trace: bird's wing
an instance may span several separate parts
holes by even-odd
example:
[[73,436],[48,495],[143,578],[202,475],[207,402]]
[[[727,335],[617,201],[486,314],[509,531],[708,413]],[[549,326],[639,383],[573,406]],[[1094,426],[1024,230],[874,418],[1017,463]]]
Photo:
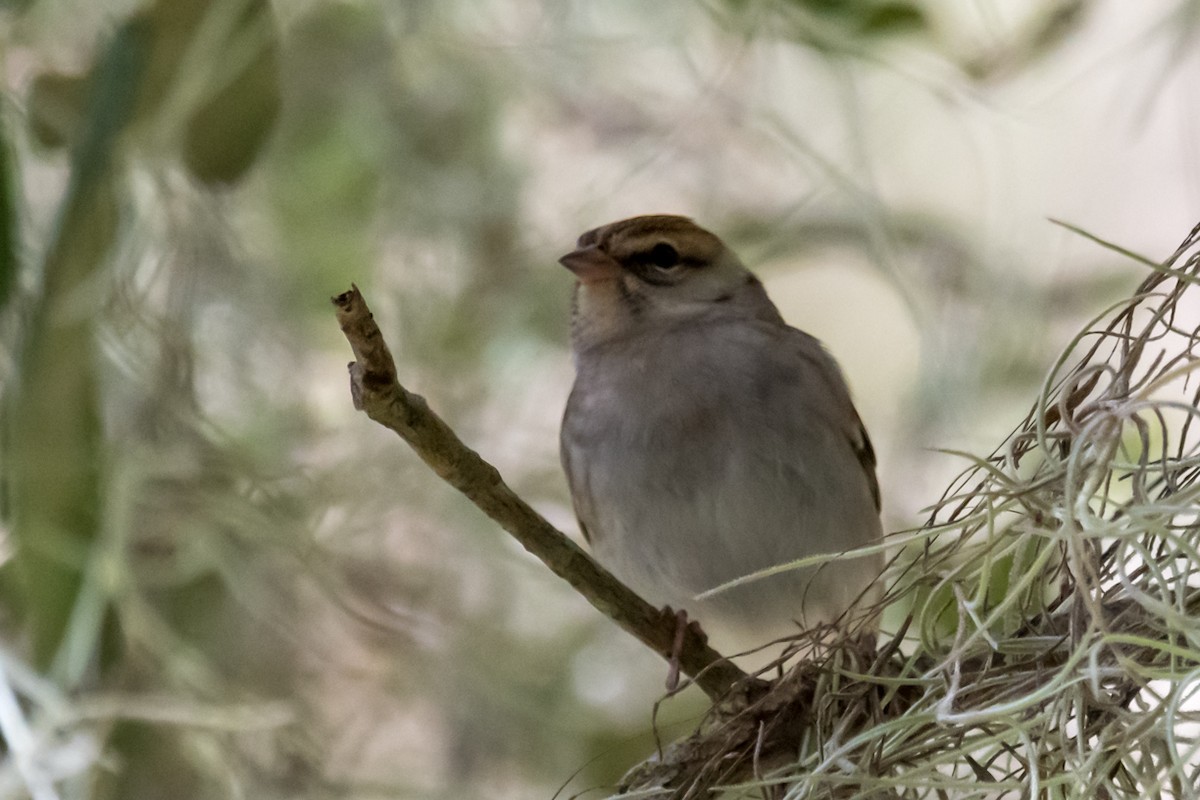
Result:
[[798,356],[824,384],[824,396],[830,399],[831,405],[828,411],[833,417],[832,421],[844,434],[862,469],[877,512],[881,507],[881,493],[876,473],[877,459],[870,437],[852,401],[849,390],[841,370],[818,339],[800,330],[788,327],[788,336],[794,355]]

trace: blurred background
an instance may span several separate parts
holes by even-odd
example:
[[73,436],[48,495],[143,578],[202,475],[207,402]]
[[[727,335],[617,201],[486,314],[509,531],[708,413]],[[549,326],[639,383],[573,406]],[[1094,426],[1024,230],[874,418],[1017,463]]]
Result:
[[[403,377],[528,500],[566,531],[577,534],[557,456],[557,426],[573,374],[566,342],[570,276],[554,262],[584,229],[641,213],[685,213],[724,237],[762,277],[789,321],[821,337],[842,363],[879,452],[887,528],[911,528],[965,461],[945,449],[987,454],[1024,415],[1054,358],[1078,328],[1136,287],[1145,268],[1071,228],[1161,261],[1200,217],[1200,120],[1195,101],[1200,1],[731,0],[593,3],[552,0],[3,0],[0,4],[0,695],[0,798],[431,798],[595,796],[653,749],[652,705],[661,695],[666,666],[602,618],[349,402],[346,348],[328,299],[357,282],[390,340]],[[687,693],[658,711],[663,738],[685,734],[705,705]]]

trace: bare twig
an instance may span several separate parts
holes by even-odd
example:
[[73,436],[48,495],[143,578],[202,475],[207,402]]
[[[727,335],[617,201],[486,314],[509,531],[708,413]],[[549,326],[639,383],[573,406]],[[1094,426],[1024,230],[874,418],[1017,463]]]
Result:
[[[496,469],[463,443],[448,425],[430,410],[423,398],[404,389],[398,382],[395,364],[382,335],[357,287],[333,298],[339,323],[357,359],[350,366],[355,406],[403,438],[438,475],[459,490],[560,577],[567,581],[597,609],[664,658],[671,658],[677,632],[677,616],[651,606],[594,561],[587,553],[544,519],[507,486]],[[706,644],[703,634],[692,624],[685,629],[678,665],[716,702],[728,698],[736,683],[748,690],[759,684]]]

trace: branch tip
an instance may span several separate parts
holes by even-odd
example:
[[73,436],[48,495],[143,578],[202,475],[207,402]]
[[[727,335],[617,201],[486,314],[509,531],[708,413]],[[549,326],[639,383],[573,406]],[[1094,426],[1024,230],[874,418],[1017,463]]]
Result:
[[506,485],[497,469],[465,445],[448,425],[436,415],[418,395],[407,392],[398,380],[394,360],[361,292],[353,283],[350,290],[331,298],[341,328],[354,353],[355,361],[349,364],[352,396],[356,410],[365,410],[372,419],[401,436],[436,473],[460,491],[561,578],[567,581],[592,605],[652,649],[680,666],[714,702],[725,700],[738,685],[747,691],[758,683],[747,679],[746,673],[708,646],[697,625],[678,626],[674,613],[665,616],[616,579],[559,530],[555,528]]

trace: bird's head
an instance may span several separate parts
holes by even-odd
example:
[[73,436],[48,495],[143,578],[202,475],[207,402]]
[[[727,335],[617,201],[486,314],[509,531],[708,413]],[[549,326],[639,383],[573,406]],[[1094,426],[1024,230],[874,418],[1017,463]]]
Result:
[[590,230],[579,237],[576,249],[559,260],[578,277],[573,312],[573,334],[577,349],[659,326],[672,325],[725,316],[758,317],[778,321],[778,314],[759,281],[718,237],[683,216],[653,215],[630,218]]

